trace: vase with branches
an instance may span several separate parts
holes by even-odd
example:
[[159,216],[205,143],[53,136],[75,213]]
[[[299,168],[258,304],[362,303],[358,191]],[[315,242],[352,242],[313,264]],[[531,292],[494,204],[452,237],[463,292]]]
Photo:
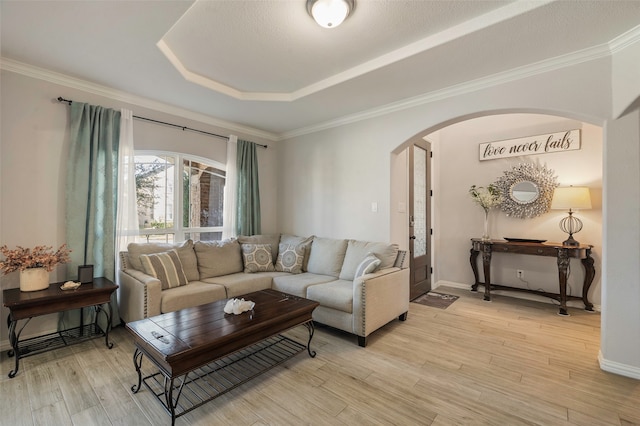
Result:
[[469,193],[473,201],[481,207],[483,208],[485,214],[484,223],[484,232],[482,236],[483,241],[490,241],[489,230],[489,214],[492,209],[501,205],[502,201],[502,194],[498,187],[493,184],[490,184],[485,187],[473,185],[469,188]]
[[49,274],[57,265],[66,263],[70,261],[69,253],[70,252],[65,243],[56,250],[53,247],[40,245],[33,248],[26,248],[19,246],[15,249],[9,249],[6,245],[0,246],[0,253],[5,257],[0,262],[0,271],[5,274],[17,271],[20,271],[20,287],[21,291],[34,291],[43,289],[49,287]]

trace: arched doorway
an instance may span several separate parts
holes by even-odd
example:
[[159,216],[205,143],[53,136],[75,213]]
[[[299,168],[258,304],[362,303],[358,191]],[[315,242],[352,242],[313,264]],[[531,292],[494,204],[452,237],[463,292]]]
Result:
[[[532,113],[494,113],[478,117],[462,117],[457,121],[444,123],[436,128],[428,129],[415,137],[428,139],[432,144],[434,155],[432,162],[432,185],[434,193],[431,212],[433,253],[433,267],[432,286],[448,285],[467,288],[474,282],[468,259],[470,238],[481,236],[483,224],[483,213],[470,199],[468,192],[470,185],[484,186],[494,181],[507,169],[522,162],[541,163],[554,170],[561,186],[580,185],[591,187],[593,209],[579,213],[585,224],[579,240],[594,246],[593,252],[596,263],[596,276],[590,291],[591,301],[600,309],[602,242],[602,128],[589,123],[555,115]],[[551,133],[571,129],[580,129],[583,135],[580,150],[568,152],[534,155],[479,162],[478,151],[480,143]],[[558,292],[557,267],[553,260],[523,256],[519,259],[496,257],[493,261],[492,281],[515,287],[542,289],[551,292]],[[533,219],[515,219],[494,210],[491,220],[490,234],[493,238],[516,237],[562,241],[566,235],[558,227],[559,221],[567,212],[552,211]],[[583,270],[578,262],[570,272],[569,293],[579,295],[582,289]],[[413,139],[402,145],[401,151],[407,150]],[[402,229],[400,224],[391,225],[391,231]],[[517,277],[516,270],[524,270],[524,277]],[[402,175],[396,170],[391,172],[392,178]],[[392,163],[392,168],[403,165],[401,161]],[[398,204],[392,190],[392,205]],[[574,302],[568,306],[582,307],[580,303]],[[405,235],[398,235],[394,240],[400,241]],[[392,182],[392,188],[396,188],[397,182]],[[408,216],[401,219],[411,221]],[[550,303],[550,299],[539,299]]]

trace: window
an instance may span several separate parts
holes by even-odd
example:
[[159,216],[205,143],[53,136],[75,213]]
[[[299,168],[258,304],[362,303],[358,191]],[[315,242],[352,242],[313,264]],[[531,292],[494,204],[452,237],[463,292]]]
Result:
[[196,240],[220,240],[222,235],[225,176],[225,166],[214,161],[176,153],[137,152],[135,158],[137,207],[140,235],[139,242],[167,242],[182,241],[190,238]]

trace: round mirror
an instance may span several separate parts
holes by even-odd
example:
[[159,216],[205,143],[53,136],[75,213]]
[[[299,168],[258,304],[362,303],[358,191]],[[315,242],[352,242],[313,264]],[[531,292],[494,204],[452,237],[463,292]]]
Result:
[[530,181],[522,181],[513,185],[510,192],[511,198],[515,201],[521,204],[527,204],[533,202],[538,198],[539,194],[538,186],[534,183]]
[[505,172],[494,184],[502,194],[501,210],[508,216],[520,218],[533,218],[549,211],[554,190],[558,185],[553,170],[545,168],[546,166],[535,163],[522,163]]

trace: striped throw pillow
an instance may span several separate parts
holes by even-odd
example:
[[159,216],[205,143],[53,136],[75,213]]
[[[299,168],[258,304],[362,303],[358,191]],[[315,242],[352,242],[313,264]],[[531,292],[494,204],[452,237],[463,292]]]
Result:
[[381,260],[373,254],[369,253],[361,262],[356,269],[354,280],[362,276],[375,271],[377,267],[381,264]]
[[154,254],[141,255],[140,259],[146,274],[154,277],[160,280],[163,290],[184,285],[188,283],[181,261],[176,250],[172,250],[167,252]]

